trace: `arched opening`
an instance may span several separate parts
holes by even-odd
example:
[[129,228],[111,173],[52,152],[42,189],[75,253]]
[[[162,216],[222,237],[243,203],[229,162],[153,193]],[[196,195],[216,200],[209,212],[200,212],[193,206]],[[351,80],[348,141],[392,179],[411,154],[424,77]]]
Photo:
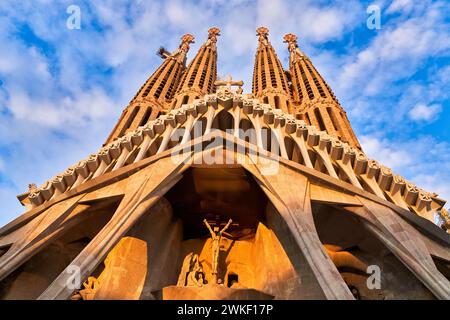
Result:
[[145,157],[150,157],[156,154],[162,142],[163,138],[164,137],[160,136],[154,140],[148,148]]
[[287,136],[284,138],[284,142],[286,150],[289,160],[305,165],[305,163],[301,154],[300,148],[299,147],[291,137]]
[[133,109],[125,123],[120,132],[119,136],[121,136],[129,129],[135,118],[140,109],[140,106],[138,106]]
[[152,113],[152,109],[150,106],[146,111],[139,125],[140,126],[141,126],[145,125],[148,121]]
[[279,96],[275,96],[274,99],[275,107],[276,109],[280,109],[280,100]]
[[234,129],[234,119],[232,115],[226,110],[221,110],[216,116],[213,121],[212,126],[213,129],[216,129],[232,134]]
[[184,104],[188,104],[189,100],[189,96],[187,95],[186,94],[183,98],[182,102],[182,106]]
[[106,200],[90,204],[90,207],[84,208],[85,205],[81,205],[72,212],[79,211],[78,215],[72,217],[73,220],[68,224],[73,226],[60,230],[56,230],[54,235],[50,240],[25,262],[4,279],[0,283],[0,299],[5,300],[19,300],[37,299],[53,281],[75,258],[90,242],[112,217],[120,202],[121,197],[114,197]]
[[326,127],[323,121],[322,117],[320,113],[320,110],[317,108],[315,108],[314,111],[315,116],[317,121],[319,125],[320,130],[322,131],[326,131]]
[[190,136],[189,140],[192,140],[198,138],[202,136],[206,130],[207,121],[206,117],[201,117],[196,121],[192,127],[190,132]]
[[[363,300],[406,299],[434,299],[432,293],[411,273],[407,267],[391,253],[383,243],[369,231],[365,227],[358,216],[327,204],[312,202],[312,209],[315,226],[320,239],[343,279],[356,296]],[[371,274],[369,266],[376,266],[381,272],[381,284],[380,288],[368,287],[367,280]]]
[[257,144],[256,131],[251,121],[248,119],[243,118],[240,122],[239,127],[239,138],[245,141],[256,145]]

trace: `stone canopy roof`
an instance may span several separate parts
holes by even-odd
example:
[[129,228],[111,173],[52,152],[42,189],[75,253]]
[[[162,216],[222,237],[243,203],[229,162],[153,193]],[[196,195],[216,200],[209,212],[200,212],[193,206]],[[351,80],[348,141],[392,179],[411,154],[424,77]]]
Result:
[[[323,131],[319,130],[268,104],[261,103],[250,95],[236,93],[228,89],[223,89],[216,93],[207,95],[189,104],[185,104],[123,136],[103,147],[97,152],[80,161],[63,172],[48,180],[38,187],[33,187],[27,192],[18,196],[21,203],[31,208],[39,206],[83,184],[104,174],[134,163],[179,145],[188,144],[191,139],[190,134],[196,124],[202,124],[202,136],[216,129],[230,131],[236,138],[242,138],[242,130],[232,130],[242,126],[243,121],[256,132],[255,145],[275,153],[286,160],[295,162],[329,175],[331,179],[337,179],[374,194],[379,197],[433,222],[435,213],[440,211],[445,203],[437,194],[423,190],[375,160],[370,159],[362,152]],[[272,150],[263,140],[263,131],[270,131],[278,142],[279,150]],[[216,125],[222,118],[227,118],[226,125]]]

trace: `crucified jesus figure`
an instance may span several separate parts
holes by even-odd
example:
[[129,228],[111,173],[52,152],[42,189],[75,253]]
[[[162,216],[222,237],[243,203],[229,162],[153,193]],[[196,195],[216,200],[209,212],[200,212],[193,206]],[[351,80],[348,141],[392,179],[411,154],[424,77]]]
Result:
[[217,284],[218,282],[217,276],[218,274],[219,250],[220,252],[220,243],[222,236],[222,235],[228,228],[231,224],[233,219],[229,219],[228,223],[220,230],[219,226],[215,226],[213,230],[205,218],[203,221],[207,227],[210,232],[212,240],[212,283]]

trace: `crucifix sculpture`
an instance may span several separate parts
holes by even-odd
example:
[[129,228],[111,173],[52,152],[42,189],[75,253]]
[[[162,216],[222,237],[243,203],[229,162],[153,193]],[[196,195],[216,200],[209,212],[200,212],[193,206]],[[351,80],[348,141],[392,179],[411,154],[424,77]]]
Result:
[[218,278],[217,280],[218,270],[219,257],[220,247],[220,242],[222,238],[222,234],[226,231],[231,224],[233,219],[229,219],[228,223],[220,230],[220,224],[219,224],[212,229],[206,219],[203,220],[203,221],[207,227],[211,235],[212,241],[212,283],[217,284],[218,284]]
[[237,90],[241,90],[243,85],[244,84],[242,80],[237,81],[233,81],[231,75],[228,75],[225,81],[223,80],[218,80],[214,82],[214,85],[219,87],[223,87],[226,89],[231,91],[231,87],[234,86],[239,86],[239,89]]

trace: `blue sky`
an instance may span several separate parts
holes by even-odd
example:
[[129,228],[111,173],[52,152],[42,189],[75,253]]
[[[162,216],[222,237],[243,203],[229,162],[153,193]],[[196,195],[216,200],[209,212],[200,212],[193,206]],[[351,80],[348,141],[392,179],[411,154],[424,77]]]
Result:
[[[25,1],[1,0],[0,8],[0,226],[24,211],[15,196],[27,190],[27,184],[33,182],[39,185],[99,148],[116,122],[122,110],[142,84],[162,61],[154,53],[162,45],[171,50],[177,48],[181,34],[192,33],[197,39],[189,54],[190,59],[205,39],[208,27],[217,26],[223,31],[218,43],[218,71],[220,76],[231,74],[236,79],[244,79],[246,92],[250,91],[254,56],[257,44],[255,28],[263,24],[270,29],[270,39],[284,65],[288,69],[288,53],[281,36],[291,31],[299,36],[299,44],[328,82],[347,111],[351,123],[367,154],[423,188],[440,194],[445,200],[450,198],[450,6],[444,1],[416,1],[408,0],[386,1],[252,1],[238,0],[186,1],[92,1]],[[68,5],[78,5],[81,10],[81,30],[71,30],[66,27]],[[367,8],[372,3],[381,8],[381,30],[367,29]]]

